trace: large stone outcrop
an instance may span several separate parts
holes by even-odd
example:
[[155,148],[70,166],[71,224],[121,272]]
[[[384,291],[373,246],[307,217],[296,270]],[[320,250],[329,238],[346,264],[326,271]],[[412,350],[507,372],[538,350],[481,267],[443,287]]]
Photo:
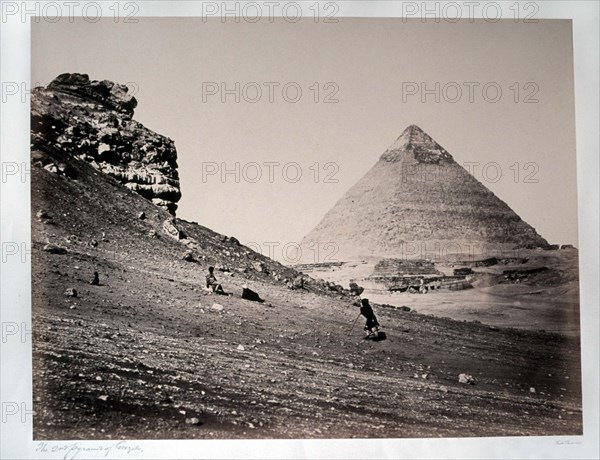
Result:
[[85,74],[61,74],[45,88],[37,88],[32,91],[31,100],[32,117],[31,126],[32,159],[43,158],[43,151],[59,149],[90,163],[97,169],[114,178],[127,187],[167,210],[174,215],[181,195],[177,167],[177,153],[172,140],[148,129],[132,118],[137,101],[129,92],[127,86],[107,81],[92,81]]

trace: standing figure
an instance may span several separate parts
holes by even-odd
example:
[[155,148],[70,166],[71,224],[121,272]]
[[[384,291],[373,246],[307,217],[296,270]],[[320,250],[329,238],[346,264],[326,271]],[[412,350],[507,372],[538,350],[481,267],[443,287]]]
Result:
[[366,338],[373,337],[377,337],[380,329],[378,321],[369,302],[367,298],[361,300],[361,304],[360,311],[361,315],[366,318],[366,323],[364,329],[366,334]]

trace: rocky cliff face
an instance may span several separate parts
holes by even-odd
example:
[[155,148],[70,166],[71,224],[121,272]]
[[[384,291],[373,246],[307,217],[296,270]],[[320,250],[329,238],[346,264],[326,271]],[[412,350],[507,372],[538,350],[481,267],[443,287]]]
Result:
[[31,123],[32,163],[41,162],[46,169],[56,172],[68,174],[68,167],[63,164],[56,164],[47,153],[60,150],[90,163],[97,169],[116,179],[121,183],[174,215],[181,195],[177,167],[177,153],[172,140],[148,129],[132,118],[137,101],[128,91],[128,87],[108,81],[92,81],[85,74],[61,74],[45,88],[36,88],[31,95],[32,118]]

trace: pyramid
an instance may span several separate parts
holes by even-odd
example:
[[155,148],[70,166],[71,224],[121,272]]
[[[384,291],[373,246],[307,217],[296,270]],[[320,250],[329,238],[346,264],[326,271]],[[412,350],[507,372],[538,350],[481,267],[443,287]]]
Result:
[[302,263],[355,260],[371,256],[379,258],[404,258],[443,259],[452,255],[470,255],[477,256],[495,255],[518,248],[544,246],[549,243],[525,222],[506,204],[454,160],[448,152],[416,125],[410,125],[381,156],[379,160],[327,213],[322,220],[302,241]]

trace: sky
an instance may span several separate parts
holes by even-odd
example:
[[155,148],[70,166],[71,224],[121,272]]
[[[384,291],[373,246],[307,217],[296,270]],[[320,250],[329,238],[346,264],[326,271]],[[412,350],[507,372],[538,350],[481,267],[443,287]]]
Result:
[[284,244],[300,242],[349,188],[365,174],[408,125],[417,124],[551,243],[577,244],[576,160],[572,34],[571,20],[541,20],[536,23],[465,21],[455,23],[392,19],[340,19],[338,23],[260,21],[256,23],[184,18],[140,18],[138,23],[68,21],[32,23],[31,83],[44,85],[63,72],[87,73],[93,79],[128,83],[139,102],[133,117],[153,130],[176,141],[182,195],[177,215],[266,250],[270,243]]

